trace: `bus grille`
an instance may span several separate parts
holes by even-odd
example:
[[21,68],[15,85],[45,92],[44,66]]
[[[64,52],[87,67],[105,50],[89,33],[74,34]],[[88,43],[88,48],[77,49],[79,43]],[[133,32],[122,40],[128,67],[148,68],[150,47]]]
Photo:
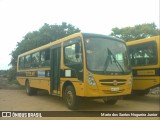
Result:
[[122,93],[124,90],[125,89],[117,91],[104,90],[102,91],[106,94],[115,94]]
[[98,81],[102,84],[100,85],[109,86],[116,86],[123,85],[127,82],[126,81],[125,79],[105,79]]

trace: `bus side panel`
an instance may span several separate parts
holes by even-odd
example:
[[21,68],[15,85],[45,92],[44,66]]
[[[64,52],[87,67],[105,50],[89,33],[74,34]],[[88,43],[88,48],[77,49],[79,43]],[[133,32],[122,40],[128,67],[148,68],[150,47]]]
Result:
[[73,84],[76,89],[76,95],[79,96],[84,96],[84,83],[80,82],[73,82]]
[[134,77],[133,86],[133,90],[146,90],[158,85],[159,83],[160,85],[160,77]]
[[29,80],[30,86],[31,87],[41,89],[48,90],[49,93],[50,89],[50,78],[40,78],[42,79],[35,77],[30,78],[26,77],[17,77],[17,81],[18,81],[20,85],[25,86],[26,79],[27,80]]
[[31,78],[29,79],[28,79],[30,83],[30,86],[34,88],[37,88],[46,90],[50,91],[50,78]]
[[[65,78],[61,78],[60,86],[60,90],[62,90],[64,85],[66,82],[71,82],[73,85],[75,89],[76,95],[79,96],[84,96],[84,83],[78,80],[76,79],[78,78],[69,78],[71,79]],[[61,92],[61,97],[62,95],[62,91]]]

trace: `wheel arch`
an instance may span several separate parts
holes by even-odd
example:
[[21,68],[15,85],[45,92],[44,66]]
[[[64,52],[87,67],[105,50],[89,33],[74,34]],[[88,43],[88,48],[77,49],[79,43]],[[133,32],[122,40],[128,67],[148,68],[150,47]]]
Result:
[[76,93],[76,90],[74,84],[70,81],[68,80],[66,81],[65,81],[62,87],[62,96],[63,98],[63,94],[66,87],[70,85],[73,86],[73,87]]

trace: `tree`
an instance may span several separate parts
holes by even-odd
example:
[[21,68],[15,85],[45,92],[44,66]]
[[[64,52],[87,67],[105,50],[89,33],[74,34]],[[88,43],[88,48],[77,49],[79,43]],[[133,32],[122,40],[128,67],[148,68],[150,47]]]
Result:
[[17,71],[16,73],[16,67],[11,67],[8,71],[8,80],[11,81],[16,80],[16,75]]
[[120,28],[122,29],[115,27],[116,28],[112,28],[112,32],[111,35],[117,37],[126,41],[131,41],[133,40],[145,38],[153,36],[160,35],[160,29],[157,28],[155,24],[156,23],[144,23],[146,24],[136,25],[134,27],[130,27]]
[[65,23],[67,22],[62,22],[62,24],[60,25],[54,24],[56,25],[50,25],[46,23],[37,31],[30,32],[26,34],[23,38],[21,42],[17,42],[17,47],[16,45],[15,51],[14,49],[11,53],[12,58],[10,63],[13,67],[16,66],[16,63],[18,55],[25,52],[35,48],[38,47],[39,47],[48,43],[52,42],[56,40],[64,37],[69,35],[80,31],[80,29],[79,28],[75,28],[73,25],[69,24]]

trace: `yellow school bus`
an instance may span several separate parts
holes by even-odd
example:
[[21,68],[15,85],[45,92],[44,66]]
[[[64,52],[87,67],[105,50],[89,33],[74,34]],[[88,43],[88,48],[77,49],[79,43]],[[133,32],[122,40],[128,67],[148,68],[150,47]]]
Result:
[[129,42],[127,42],[127,44],[129,51],[129,56],[130,56],[133,73],[133,93],[135,93],[141,95],[146,95],[150,90],[152,88],[156,87],[160,85],[160,36],[155,36],[153,37],[136,40]]
[[17,79],[21,85],[25,86],[27,95],[35,95],[38,89],[43,89],[48,91],[50,95],[56,95],[62,97],[69,109],[78,109],[79,104],[82,97],[93,98],[102,98],[105,104],[115,104],[120,96],[126,95],[131,93],[132,83],[131,68],[127,51],[126,43],[121,40],[116,38],[98,34],[82,33],[76,33],[71,35],[55,41],[45,45],[24,53],[18,56],[17,69]]

